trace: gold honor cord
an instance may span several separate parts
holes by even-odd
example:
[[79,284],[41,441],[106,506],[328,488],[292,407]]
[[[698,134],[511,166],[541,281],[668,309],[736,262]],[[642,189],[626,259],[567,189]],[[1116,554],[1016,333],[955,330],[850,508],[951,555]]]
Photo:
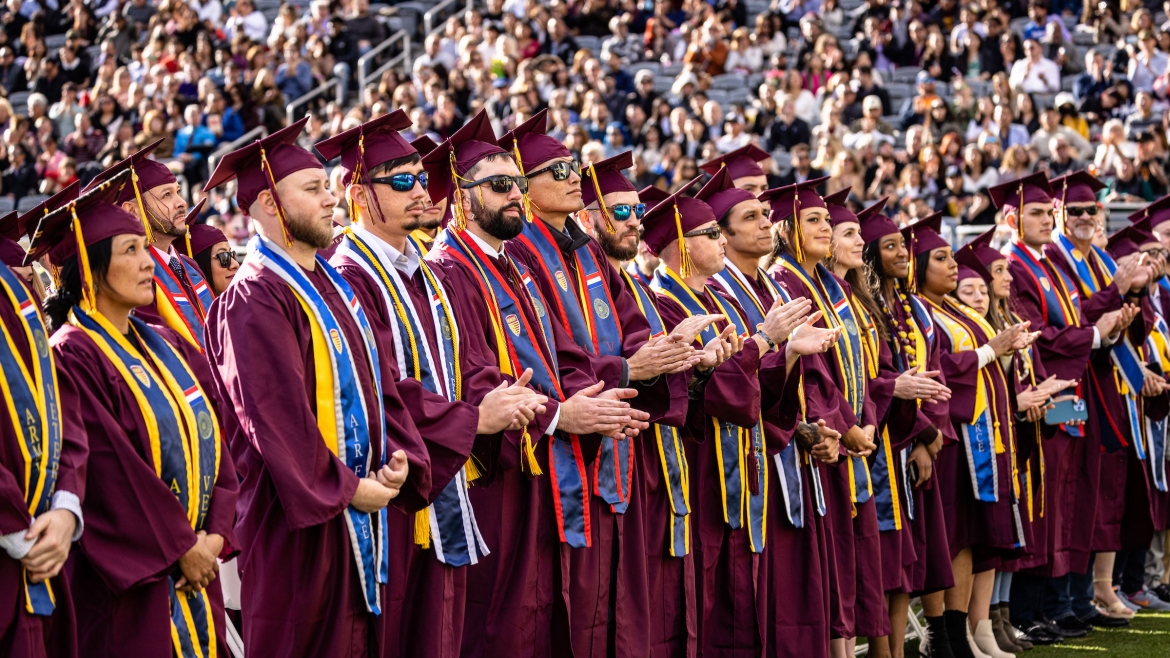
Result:
[[287,247],[291,247],[293,243],[293,239],[289,231],[288,224],[276,187],[276,181],[270,164],[267,158],[265,149],[261,145],[260,152],[262,169],[266,175],[267,181],[276,206],[278,220],[280,224],[285,243]]
[[612,235],[616,233],[616,229],[612,222],[609,211],[604,201],[594,164],[590,161],[589,166],[590,178],[594,188],[600,211],[604,220],[607,233]]

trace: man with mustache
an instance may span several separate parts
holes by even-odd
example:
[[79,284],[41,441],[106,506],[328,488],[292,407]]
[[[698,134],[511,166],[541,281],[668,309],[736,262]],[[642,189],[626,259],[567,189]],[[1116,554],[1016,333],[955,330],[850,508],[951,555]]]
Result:
[[[583,209],[582,172],[569,150],[560,142],[546,134],[546,111],[542,111],[503,137],[498,144],[515,155],[518,167],[529,178],[529,190],[523,201],[527,215],[520,235],[508,244],[509,255],[525,265],[549,305],[550,317],[566,329],[576,345],[589,354],[592,367],[598,379],[621,386],[631,385],[640,391],[634,406],[650,413],[652,421],[666,414],[685,394],[685,381],[680,377],[663,376],[680,373],[697,363],[690,337],[670,335],[651,341],[649,325],[615,269],[610,267],[600,244],[590,238],[569,215]],[[615,542],[620,547],[624,514],[629,504],[634,448],[625,442],[602,436],[599,446],[588,446],[586,461],[598,460],[591,482],[593,546],[601,550],[569,553],[570,631],[576,656],[604,656],[612,643],[622,656],[623,639],[638,628],[626,611],[625,590],[611,582],[611,573],[622,573],[622,565],[613,566]],[[621,222],[607,216],[603,232],[616,233]],[[615,608],[611,619],[610,606],[596,603],[599,596]]]
[[[617,378],[602,381],[594,374],[590,355],[578,348],[564,327],[551,316],[554,300],[543,297],[529,269],[511,256],[507,244],[524,231],[523,193],[528,187],[510,153],[498,146],[485,113],[481,113],[424,158],[432,200],[448,199],[453,217],[427,258],[442,265],[452,288],[463,293],[454,301],[467,321],[466,337],[481,342],[468,348],[493,360],[509,380],[531,368],[533,388],[548,396],[545,414],[538,414],[528,429],[510,433],[472,452],[485,469],[481,486],[470,489],[480,529],[492,553],[468,573],[468,601],[463,636],[463,656],[570,656],[566,627],[570,601],[566,596],[568,565],[560,546],[583,548],[592,544],[591,489],[584,455],[595,453],[597,440],[588,435],[603,435],[617,441],[627,441],[647,426],[648,413],[632,410],[624,400],[638,394],[634,389],[613,388]],[[595,552],[613,548],[594,546]]]
[[[1149,332],[1141,315],[1113,348],[1097,350],[1090,359],[1085,396],[1090,411],[1083,451],[1072,464],[1077,481],[1076,495],[1066,498],[1072,530],[1070,574],[1054,583],[1058,590],[1069,592],[1046,615],[1066,630],[1091,630],[1091,626],[1117,626],[1117,620],[1101,614],[1093,604],[1095,573],[1102,579],[1112,579],[1115,552],[1121,548],[1129,447],[1142,438],[1130,429],[1142,422],[1141,394],[1148,369],[1142,365],[1132,346],[1142,346]],[[1075,283],[1085,318],[1091,322],[1106,312],[1120,310],[1126,304],[1141,308],[1151,274],[1136,251],[1114,261],[1108,252],[1091,244],[1103,216],[1096,194],[1106,186],[1089,173],[1082,171],[1050,180],[1059,230],[1045,249],[1045,255]],[[1114,596],[1111,586],[1098,587],[1096,596],[1110,603]],[[1094,508],[1095,514],[1083,513]]]
[[163,139],[159,139],[99,174],[82,192],[91,190],[104,181],[128,169],[132,171],[131,178],[117,197],[118,204],[124,209],[141,217],[148,230],[147,236],[151,243],[151,254],[155,264],[155,303],[139,308],[133,312],[147,322],[169,327],[202,351],[204,339],[204,324],[213,296],[197,265],[191,257],[186,215],[188,207],[175,176],[165,165],[148,157]]
[[505,429],[519,430],[541,411],[547,398],[524,387],[526,376],[510,387],[501,380],[496,365],[469,352],[463,334],[467,324],[451,301],[455,292],[446,286],[442,269],[420,259],[420,249],[413,237],[430,205],[426,189],[428,180],[417,151],[398,134],[412,124],[404,111],[397,110],[317,144],[316,148],[328,161],[340,156],[346,195],[352,220],[331,262],[351,286],[369,317],[380,352],[396,366],[398,389],[427,446],[432,474],[428,508],[411,517],[395,514],[390,522],[390,573],[384,621],[384,658],[408,655],[456,658],[460,646],[467,568],[493,549],[483,544],[468,496],[468,484],[478,476],[478,467],[468,461],[477,437],[486,442]]
[[[448,202],[444,199],[437,202],[431,202],[429,196],[426,197],[427,204],[420,221],[420,225],[411,234],[411,238],[420,249],[420,253],[424,256],[429,252],[432,243],[442,225]],[[420,158],[426,156],[438,146],[429,136],[421,135],[410,143],[418,153]]]
[[429,455],[397,389],[393,355],[379,349],[362,305],[341,276],[317,253],[332,243],[332,213],[337,200],[327,189],[327,177],[316,157],[294,144],[306,123],[304,119],[223,157],[204,190],[236,179],[238,205],[250,215],[259,233],[249,244],[249,256],[230,286],[215,301],[208,316],[207,351],[218,396],[233,413],[222,414],[231,453],[242,477],[237,524],[244,644],[272,656],[379,656],[383,652],[380,614],[384,614],[388,560],[387,505],[392,501],[409,513],[425,508],[431,489]]

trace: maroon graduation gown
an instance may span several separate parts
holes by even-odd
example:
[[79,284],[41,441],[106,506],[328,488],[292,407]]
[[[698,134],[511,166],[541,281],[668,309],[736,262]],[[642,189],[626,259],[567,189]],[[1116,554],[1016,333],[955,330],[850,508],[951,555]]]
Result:
[[1018,547],[1026,543],[1017,525],[1013,486],[1015,455],[1014,428],[1010,382],[995,361],[980,369],[977,348],[987,344],[988,338],[980,325],[964,314],[956,300],[945,299],[941,309],[934,308],[935,318],[943,315],[966,330],[974,343],[963,347],[961,352],[942,320],[936,324],[940,344],[943,374],[952,393],[948,405],[956,437],[963,437],[964,427],[973,420],[977,401],[977,386],[985,386],[986,403],[992,412],[991,422],[999,425],[1004,452],[995,454],[997,501],[977,501],[972,486],[973,475],[965,444],[961,441],[944,447],[937,459],[938,480],[945,514],[948,542],[952,558],[969,547],[978,573],[996,567],[1001,557],[1010,557]]
[[[715,369],[703,389],[701,399],[693,400],[688,409],[688,431],[693,440],[686,445],[687,459],[691,469],[690,496],[695,567],[699,656],[757,656],[762,649],[762,636],[769,631],[761,627],[763,611],[757,609],[757,602],[767,598],[767,582],[759,578],[759,554],[752,553],[747,528],[731,529],[724,520],[721,488],[716,486],[723,474],[717,460],[714,418],[743,427],[753,427],[760,419],[760,389],[758,371],[762,356],[754,340],[746,340],[742,351]],[[673,327],[691,314],[664,295],[659,301],[664,323]],[[695,293],[708,312],[719,313],[719,306],[706,291]],[[726,324],[721,321],[716,324],[721,330]]]
[[[521,468],[519,432],[507,432],[477,444],[473,454],[486,471],[469,491],[479,527],[491,553],[468,572],[462,655],[467,658],[498,656],[513,658],[568,655],[568,586],[563,582],[559,541],[550,483],[546,431],[560,405],[550,398],[544,415],[537,416],[528,431],[535,444],[537,458],[545,475],[530,478]],[[427,259],[445,269],[448,288],[461,292],[451,298],[468,325],[463,328],[470,347],[481,359],[495,362],[498,354],[487,301],[480,294],[479,277],[440,248],[429,251]],[[560,325],[554,322],[552,327],[563,394],[570,396],[596,382],[588,355],[578,349]],[[538,326],[539,319],[524,290],[513,280],[512,287],[531,326]],[[582,451],[589,455],[588,443],[582,440]]]
[[[67,565],[77,619],[79,645],[87,656],[169,655],[173,652],[168,577],[178,569],[178,561],[196,542],[196,534],[173,492],[154,472],[146,422],[129,387],[124,384],[121,374],[83,330],[66,324],[51,339],[59,371],[69,374],[73,387],[62,387],[62,405],[78,409],[89,444],[87,483],[97,495],[87,496],[84,502],[85,530]],[[225,538],[225,546],[232,545],[238,482],[232,460],[224,449],[203,530]],[[214,395],[209,388],[208,369],[195,348],[166,327],[153,326],[185,359],[213,405]],[[221,652],[226,650],[222,592],[217,578],[206,588]]]
[[[1014,557],[1002,559],[996,567],[998,571],[1015,572],[1023,565],[1046,559],[1049,543],[1047,529],[1044,488],[1047,474],[1042,471],[1047,428],[1042,421],[1034,422],[1019,419],[1018,394],[1047,379],[1039,354],[1039,349],[1035,345],[1025,350],[1016,352],[1012,355],[1010,401],[1015,419],[1016,461],[1021,490],[1019,506],[1019,516],[1025,542],[1024,551]],[[1011,323],[1019,322],[1019,318],[1013,314]]]
[[[1061,428],[1044,425],[1043,454],[1045,481],[1044,520],[1047,540],[1047,556],[1036,555],[1020,561],[1018,567],[1040,576],[1057,577],[1067,574],[1073,566],[1075,548],[1072,544],[1072,528],[1075,523],[1091,530],[1095,508],[1095,479],[1081,481],[1081,466],[1086,461],[1087,440],[1073,437]],[[1009,261],[1009,271],[1013,279],[1012,309],[1021,319],[1030,321],[1030,331],[1041,331],[1034,345],[1049,376],[1080,381],[1087,379],[1086,370],[1091,355],[1094,331],[1091,326],[1071,326],[1059,327],[1049,324],[1045,311],[1045,297],[1026,265],[1013,256]],[[1093,502],[1086,507],[1075,508],[1078,487],[1093,488]],[[1049,259],[1043,259],[1040,264],[1047,269],[1049,283],[1053,285],[1058,275]],[[1076,571],[1084,571],[1082,564]]]
[[[620,528],[620,550],[616,623],[616,654],[658,658],[693,657],[697,650],[697,629],[693,551],[682,557],[671,557],[668,541],[672,511],[668,486],[664,478],[656,440],[650,430],[634,440],[635,460],[631,499]],[[677,375],[671,386],[671,397],[668,412],[657,419],[658,424],[679,428],[684,439],[688,400],[686,375]],[[653,304],[659,305],[658,295],[637,279],[632,279],[634,285],[641,286]],[[630,281],[623,279],[628,289]]]
[[[358,486],[358,476],[330,452],[320,434],[314,412],[315,381],[310,322],[291,288],[274,272],[250,262],[242,266],[232,284],[212,305],[206,330],[206,347],[219,396],[230,403],[236,419],[228,442],[242,480],[236,530],[239,542],[244,643],[273,656],[377,656],[381,651],[380,625],[366,609],[343,515]],[[388,451],[405,450],[410,464],[409,479],[391,505],[411,511],[423,508],[431,487],[428,454],[396,389],[391,357],[382,353],[380,361]],[[362,350],[360,331],[327,275],[318,267],[305,274],[333,312],[349,346]],[[373,381],[365,358],[354,358],[358,381]],[[366,409],[377,409],[373,385],[363,388]],[[380,459],[381,437],[371,436],[375,462]]]
[[[390,518],[389,572],[382,617],[385,635],[382,657],[410,656],[457,657],[461,640],[467,567],[453,568],[436,559],[433,546],[425,549],[413,541],[414,518],[408,515],[392,514]],[[460,344],[460,373],[478,399],[450,402],[445,396],[429,392],[418,380],[408,377],[402,380],[394,356],[395,325],[394,310],[388,308],[378,283],[349,256],[335,255],[331,262],[350,285],[367,314],[380,352],[395,372],[396,387],[427,448],[431,466],[431,487],[426,499],[432,503],[466,463],[472,451],[479,414],[477,404],[499,381],[497,368],[474,362],[476,356]],[[437,335],[421,267],[410,278],[400,271],[433,356],[439,354]],[[465,326],[455,308],[455,326]],[[437,280],[443,277],[442,269],[435,267]]]
[[[0,655],[16,658],[35,658],[43,656],[77,656],[76,624],[68,579],[64,572],[49,581],[56,601],[54,613],[48,618],[27,613],[25,600],[23,570],[20,561],[10,558],[6,552],[0,550]],[[7,405],[0,405],[0,535],[26,531],[32,523],[24,495],[24,460],[21,449],[22,438],[16,435]],[[58,369],[58,381],[62,426],[62,445],[55,490],[73,493],[84,502],[88,448],[84,427],[77,407],[66,403],[66,391],[71,400],[78,395],[77,388],[69,374]],[[32,354],[15,308],[6,302],[0,304],[0,320],[12,336],[17,352],[27,367],[32,365]],[[70,552],[78,550],[75,543]]]

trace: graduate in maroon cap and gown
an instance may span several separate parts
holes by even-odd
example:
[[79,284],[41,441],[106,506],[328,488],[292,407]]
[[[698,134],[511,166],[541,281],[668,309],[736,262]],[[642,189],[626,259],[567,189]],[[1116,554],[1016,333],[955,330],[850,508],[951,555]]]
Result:
[[[198,266],[214,297],[223,293],[239,269],[240,265],[235,252],[224,233],[219,229],[209,224],[191,224],[189,228],[192,258]],[[188,214],[189,221],[196,216],[206,200],[205,196]]]
[[430,506],[411,517],[393,515],[390,519],[389,574],[384,613],[385,644],[382,656],[458,657],[461,639],[467,569],[491,549],[483,544],[468,497],[468,484],[479,471],[468,462],[477,435],[490,435],[528,423],[546,399],[519,385],[495,390],[501,381],[495,363],[474,361],[462,337],[462,322],[438,267],[420,260],[420,248],[411,236],[429,202],[423,183],[426,176],[419,155],[397,132],[412,125],[403,110],[397,110],[317,144],[316,148],[328,160],[340,155],[351,222],[331,262],[355,292],[368,316],[381,354],[392,355],[398,390],[427,447],[431,466]]
[[[411,237],[420,250],[422,256],[426,256],[438,231],[441,227],[447,204],[445,198],[437,203],[431,201],[428,195],[426,199],[428,204],[426,209],[423,213],[419,223],[419,227],[411,233]],[[421,135],[409,144],[416,150],[420,157],[427,155],[439,145],[426,135]]]
[[768,186],[767,174],[758,163],[771,159],[771,154],[754,145],[750,144],[712,159],[699,166],[701,170],[713,176],[717,174],[721,169],[727,169],[732,181],[732,186],[755,195],[761,194]]
[[[762,363],[758,374],[762,393],[762,418],[769,474],[766,550],[761,556],[760,577],[766,584],[760,609],[765,611],[760,625],[766,630],[765,656],[829,656],[832,586],[831,538],[826,522],[825,490],[818,465],[822,460],[835,464],[841,455],[827,442],[811,450],[794,439],[795,420],[839,425],[835,409],[825,410],[822,401],[835,399],[837,386],[820,354],[802,356],[798,362],[799,373],[791,377],[774,363]],[[696,196],[710,206],[726,236],[724,268],[709,280],[711,287],[738,302],[750,327],[760,324],[777,299],[786,304],[813,305],[801,296],[794,299],[759,267],[759,259],[772,253],[771,219],[762,202],[749,191],[732,186],[731,168],[723,168]],[[803,392],[803,401],[786,400],[783,408],[769,401],[787,389]]]
[[188,231],[188,208],[175,175],[163,164],[148,157],[161,142],[160,138],[100,174],[84,189],[89,190],[123,171],[132,171],[130,179],[115,201],[124,209],[139,215],[147,227],[147,237],[151,244],[151,255],[155,262],[155,303],[135,310],[137,315],[152,324],[169,327],[202,350],[204,324],[213,296],[196,263],[192,260],[191,247]]
[[[724,269],[723,240],[712,208],[701,200],[679,196],[690,184],[649,211],[644,220],[644,243],[662,259],[652,287],[660,293],[660,308],[667,327],[693,316],[714,313],[727,317],[698,334],[707,356],[691,376],[688,430],[694,442],[687,444],[687,460],[694,476],[689,479],[695,557],[699,656],[754,656],[780,650],[772,643],[785,641],[783,624],[770,624],[774,601],[761,561],[767,557],[765,532],[771,475],[761,411],[783,404],[785,410],[801,409],[799,388],[782,376],[772,376],[767,397],[761,394],[761,370],[782,368],[787,376],[801,351],[794,340],[782,342],[796,327],[816,345],[805,353],[825,350],[838,333],[816,328],[806,318],[810,305],[806,302],[770,305],[758,327],[752,325],[738,302],[715,291],[706,281]],[[835,454],[837,433],[824,426],[822,454]],[[815,651],[818,640],[803,633],[794,642]],[[791,433],[798,417],[794,412],[786,421],[777,421],[781,431]]]
[[0,407],[0,552],[0,654],[22,658],[77,655],[74,613],[68,578],[58,575],[83,528],[81,503],[85,487],[85,465],[88,448],[78,409],[64,404],[62,392],[75,390],[69,374],[57,371],[53,352],[47,349],[49,330],[38,298],[26,281],[38,277],[31,266],[24,266],[25,251],[16,241],[21,235],[14,211],[0,220],[0,329],[5,335],[0,347],[1,394],[8,402]]
[[[686,467],[681,430],[685,425],[688,406],[687,382],[690,377],[685,372],[668,376],[671,397],[667,415],[657,418],[642,440],[634,441],[634,466],[629,505],[625,511],[619,537],[620,554],[615,589],[615,650],[617,655],[670,657],[695,655],[697,639],[693,555],[689,543],[687,493],[685,489]],[[663,340],[680,333],[677,326],[670,332],[661,317],[657,294],[621,267],[623,261],[633,261],[639,249],[641,222],[646,207],[633,185],[622,172],[633,165],[632,153],[628,151],[591,165],[582,175],[583,214],[608,260],[651,327],[651,340]],[[610,234],[606,224],[617,229]]]
[[154,297],[149,276],[151,265],[141,219],[113,204],[129,175],[123,173],[42,219],[30,246],[29,262],[46,254],[59,269],[60,284],[44,305],[56,332],[51,341],[61,380],[71,384],[61,389],[61,403],[79,414],[89,444],[86,480],[94,493],[84,500],[86,530],[67,567],[77,620],[78,645],[89,655],[208,655],[208,651],[226,651],[225,629],[216,558],[231,540],[238,483],[232,461],[226,452],[206,375],[208,370],[198,351],[165,327],[153,328],[131,314],[133,307],[147,303]]
[[[1043,175],[1034,175],[991,189],[992,198],[1016,233],[1008,256],[1012,284],[1013,310],[1030,324],[1031,331],[1041,331],[1035,343],[1047,373],[1062,380],[1080,381],[1087,376],[1085,368],[1093,351],[1103,345],[1102,339],[1120,331],[1121,311],[1110,311],[1090,326],[1081,312],[1075,283],[1042,251],[1054,240],[1051,188]],[[1043,438],[1045,534],[1048,540],[1047,555],[1034,555],[1017,563],[1023,570],[1014,577],[1012,588],[1012,623],[1036,641],[1045,641],[1044,635],[1062,637],[1055,623],[1051,629],[1037,623],[1046,578],[1061,578],[1070,572],[1074,555],[1069,541],[1074,521],[1069,515],[1083,518],[1092,515],[1086,508],[1073,511],[1070,501],[1076,498],[1078,488],[1090,488],[1092,480],[1078,485],[1079,464],[1083,463],[1084,427],[1068,424],[1053,428],[1049,425]],[[1082,400],[1087,392],[1086,381],[1076,388]],[[1082,632],[1070,627],[1078,621],[1069,614],[1068,633]],[[1056,587],[1068,587],[1066,579],[1056,583]],[[1080,564],[1082,573],[1088,564]]]
[[481,532],[492,553],[469,571],[462,654],[466,656],[550,656],[570,653],[568,588],[559,544],[582,548],[590,544],[590,487],[580,436],[599,433],[625,439],[646,427],[647,414],[631,410],[624,399],[637,393],[628,389],[602,389],[591,368],[589,355],[577,348],[561,324],[548,316],[551,302],[543,298],[529,271],[505,252],[505,244],[523,231],[522,180],[512,156],[496,145],[486,114],[481,113],[422,160],[430,176],[429,189],[433,200],[447,199],[454,220],[440,233],[427,257],[444,269],[450,288],[462,292],[454,301],[464,319],[469,349],[494,362],[509,381],[531,367],[533,388],[549,397],[546,408],[524,432],[509,432],[477,445],[473,457],[484,473],[469,493]]
[[[545,134],[547,111],[542,111],[501,138],[500,146],[515,155],[519,169],[529,177],[529,189],[525,201],[530,210],[521,234],[507,244],[510,255],[528,269],[549,306],[553,318],[590,357],[595,375],[609,385],[636,387],[639,393],[633,407],[649,412],[652,422],[669,413],[672,401],[685,396],[685,379],[663,375],[689,369],[694,351],[688,342],[669,337],[649,344],[650,328],[632,293],[625,288],[618,271],[609,266],[603,249],[569,215],[584,208],[581,176],[570,152],[562,143]],[[624,655],[623,640],[640,627],[625,612],[634,605],[625,600],[625,589],[610,579],[613,573],[620,579],[626,570],[620,563],[625,510],[629,507],[635,449],[629,444],[602,437],[582,444],[590,471],[592,536],[591,551],[583,552],[562,548],[567,558],[570,605],[570,632],[576,657]],[[607,215],[602,225],[606,235],[618,231],[617,223]],[[609,618],[610,603],[614,609],[614,619]],[[620,564],[611,565],[615,555]],[[589,196],[596,199],[596,187]]]
[[229,444],[242,478],[238,525],[244,644],[274,656],[380,656],[387,560],[387,514],[402,514],[385,506],[390,502],[410,512],[423,508],[430,489],[429,458],[410,416],[396,390],[392,355],[377,351],[365,312],[347,284],[316,252],[332,240],[331,216],[336,200],[325,187],[326,177],[316,157],[294,144],[303,127],[303,120],[222,158],[206,189],[236,178],[238,203],[256,222],[258,234],[249,245],[249,258],[225,292],[217,298],[208,315],[207,352],[218,391],[234,413],[228,414]]

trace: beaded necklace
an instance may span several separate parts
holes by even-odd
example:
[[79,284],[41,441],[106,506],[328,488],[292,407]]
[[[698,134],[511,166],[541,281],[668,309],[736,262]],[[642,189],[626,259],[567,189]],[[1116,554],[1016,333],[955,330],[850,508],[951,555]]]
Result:
[[916,330],[912,324],[913,320],[913,311],[908,296],[905,292],[900,281],[894,280],[894,287],[905,314],[906,322],[902,321],[890,311],[885,294],[879,295],[883,311],[889,319],[895,330],[891,336],[892,347],[894,351],[903,354],[904,370],[912,369],[918,365],[918,357],[916,344],[914,339]]

